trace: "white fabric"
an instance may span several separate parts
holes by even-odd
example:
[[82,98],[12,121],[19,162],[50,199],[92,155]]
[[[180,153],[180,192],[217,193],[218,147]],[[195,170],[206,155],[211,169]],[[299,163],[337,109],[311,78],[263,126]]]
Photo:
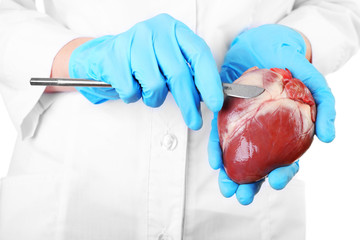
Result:
[[278,23],[292,27],[305,34],[311,43],[313,55],[313,63],[321,73],[325,75],[335,71],[341,67],[346,61],[352,57],[358,48],[360,39],[359,35],[360,27],[360,1],[346,0],[334,0],[330,1],[318,0],[307,1],[301,0],[301,5],[297,6],[295,10],[288,16]]
[[[161,108],[152,109],[147,107],[140,101],[128,105],[120,101],[110,101],[100,105],[93,105],[77,92],[53,94],[42,94],[43,88],[28,87],[28,79],[33,76],[49,77],[52,60],[58,50],[70,39],[80,36],[100,36],[106,34],[115,34],[126,30],[136,23],[165,11],[185,23],[209,44],[219,67],[232,40],[242,30],[263,24],[280,22],[298,28],[314,42],[314,64],[325,72],[340,66],[358,47],[359,23],[355,8],[340,1],[319,1],[257,0],[230,0],[226,2],[213,0],[166,0],[156,1],[134,0],[130,1],[60,0],[45,1],[45,8],[49,16],[36,12],[32,1],[23,0],[18,2],[3,0],[0,7],[0,89],[14,123],[19,132],[8,176],[1,181],[0,192],[0,239],[72,240],[89,239],[226,239],[305,239],[303,183],[295,178],[283,191],[272,190],[266,181],[251,206],[241,206],[235,198],[227,199],[221,196],[217,183],[218,172],[211,169],[207,161],[207,144],[212,113],[202,104],[204,127],[197,132],[188,130],[170,93]],[[327,35],[315,34],[314,22],[302,19],[321,19],[321,29],[330,31],[335,40],[330,42]],[[331,5],[334,14],[329,14],[327,8]],[[350,23],[340,28],[339,22]],[[304,8],[315,9],[307,14]],[[340,14],[335,11],[345,9]]]

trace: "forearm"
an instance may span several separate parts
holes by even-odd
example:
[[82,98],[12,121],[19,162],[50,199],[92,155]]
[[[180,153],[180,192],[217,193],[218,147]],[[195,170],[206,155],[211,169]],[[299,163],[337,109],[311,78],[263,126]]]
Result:
[[[70,57],[72,53],[77,47],[94,38],[83,37],[81,38],[77,38],[69,42],[59,50],[59,51],[56,55],[53,61],[51,72],[51,77],[54,78],[69,78],[69,70],[68,68]],[[73,91],[76,89],[72,87],[70,87],[48,86],[45,90],[46,93],[62,92],[67,91]]]
[[311,44],[309,40],[304,34],[300,32],[300,33],[302,36],[305,42],[306,46],[306,52],[305,56],[307,60],[311,63],[312,63],[312,49]]

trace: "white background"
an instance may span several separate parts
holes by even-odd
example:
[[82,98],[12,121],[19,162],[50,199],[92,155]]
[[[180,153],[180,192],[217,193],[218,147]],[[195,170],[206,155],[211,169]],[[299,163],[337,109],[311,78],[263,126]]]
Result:
[[[360,240],[360,191],[359,184],[360,158],[359,154],[360,148],[360,80],[359,74],[360,70],[360,53],[357,53],[345,66],[335,73],[326,77],[332,89],[336,99],[336,108],[337,112],[336,125],[336,138],[332,143],[328,144],[321,143],[316,139],[311,147],[301,159],[300,164],[300,170],[297,177],[302,179],[306,184],[307,224],[307,240],[332,239]],[[15,130],[9,118],[1,98],[0,103],[0,177],[4,177],[7,171],[11,156],[16,134]],[[43,10],[43,5],[41,5],[41,0],[36,0],[38,9]]]
[[[344,239],[349,240],[356,239],[360,239],[360,191],[359,184],[360,158],[359,154],[360,148],[360,79],[359,75],[360,65],[360,53],[357,53],[343,68],[327,77],[329,84],[332,89],[336,99],[337,118],[336,119],[336,138],[332,143],[328,144],[321,143],[316,138],[310,150],[302,157],[300,164],[300,170],[298,177],[305,181],[306,185],[307,225],[307,240],[330,239]],[[13,146],[16,136],[15,130],[7,114],[4,104],[1,99],[0,104],[0,177],[5,176],[11,156]]]
[[[297,176],[306,182],[307,226],[307,240],[332,239],[337,239],[356,240],[360,239],[360,180],[358,176],[360,169],[360,158],[359,154],[360,148],[360,80],[359,74],[360,70],[360,53],[357,53],[345,66],[335,73],[327,76],[328,83],[332,89],[336,99],[336,108],[337,112],[336,125],[336,138],[332,143],[328,144],[321,143],[316,139],[307,153],[301,158],[300,165],[300,170]],[[11,156],[16,134],[15,130],[9,118],[1,98],[0,103],[0,177],[4,177],[7,171]]]

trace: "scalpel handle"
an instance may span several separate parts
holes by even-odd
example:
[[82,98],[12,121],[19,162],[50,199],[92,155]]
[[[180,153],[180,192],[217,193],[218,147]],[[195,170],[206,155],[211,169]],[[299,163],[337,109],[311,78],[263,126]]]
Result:
[[31,78],[30,83],[31,85],[38,86],[62,86],[83,87],[112,87],[111,85],[101,81],[91,80],[85,79],[81,79],[61,78]]

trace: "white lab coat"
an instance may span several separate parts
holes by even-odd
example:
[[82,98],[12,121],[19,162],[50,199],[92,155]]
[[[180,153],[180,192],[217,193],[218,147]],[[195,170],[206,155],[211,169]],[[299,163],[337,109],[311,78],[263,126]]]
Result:
[[153,109],[145,106],[141,101],[128,105],[120,101],[109,101],[100,105],[93,105],[77,92],[53,94],[43,94],[44,87],[29,87],[28,81],[31,76],[48,77],[53,59],[58,50],[71,39],[81,36],[98,36],[123,32],[138,22],[165,12],[185,23],[208,42],[219,67],[233,38],[244,29],[267,23],[282,23],[303,32],[311,41],[313,48],[313,63],[324,74],[334,71],[347,61],[359,46],[360,16],[354,1],[231,0],[227,1],[205,0],[166,0],[150,1],[140,0],[124,1],[108,0],[99,2],[94,0],[51,0],[45,2],[47,16],[34,10],[34,2],[30,0],[2,0],[0,7],[0,90],[11,117],[19,133],[8,175],[0,183],[0,240],[26,240],[135,239],[257,239],[295,240],[305,238],[305,216],[303,183],[295,178],[283,191],[273,191],[266,182],[252,204],[248,206],[241,206],[235,198],[227,199],[220,194],[217,183],[218,172],[211,169],[207,161],[207,145],[212,115],[205,105],[201,105],[204,125],[200,131],[192,131],[187,128],[170,93],[161,107]]

